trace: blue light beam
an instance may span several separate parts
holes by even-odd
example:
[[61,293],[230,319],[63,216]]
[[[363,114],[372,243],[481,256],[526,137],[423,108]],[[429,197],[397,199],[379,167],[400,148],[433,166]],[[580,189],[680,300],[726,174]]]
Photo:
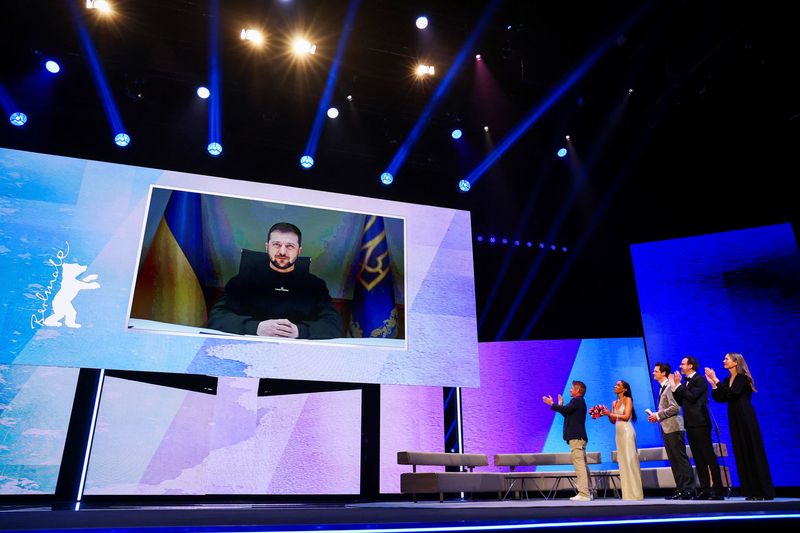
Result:
[[126,132],[122,119],[106,78],[95,48],[77,6],[78,2],[68,2],[79,34],[81,44],[84,54],[88,60],[92,77],[99,94],[103,108],[115,139],[118,134]]
[[501,2],[500,0],[492,0],[492,2],[487,6],[472,33],[462,47],[452,65],[410,132],[387,167],[386,172],[396,176],[399,170],[406,160],[410,151],[416,143],[427,124],[433,111],[448,91],[458,72],[464,63],[467,57],[472,55],[476,42],[485,29],[494,13]]
[[578,67],[559,84],[539,106],[534,108],[497,146],[466,178],[473,185],[519,138],[523,135],[570,89],[582,78],[587,71],[595,65],[608,49],[615,45],[617,37],[625,32],[640,19],[645,12],[649,9],[653,2],[648,2],[627,19],[618,30],[604,40],[584,60]]
[[321,135],[325,117],[329,107],[338,76],[341,61],[353,24],[361,0],[351,0],[345,19],[337,46],[337,50],[329,72],[324,91],[322,96],[319,102],[311,133],[304,152],[304,155],[315,158],[318,145]]
[[[209,88],[210,94],[208,100],[209,104],[208,141],[207,149],[211,155],[219,155],[222,151],[221,126],[221,68],[219,52],[219,0],[211,0],[210,4],[209,31],[210,38],[209,45]],[[213,152],[211,146],[215,144]]]

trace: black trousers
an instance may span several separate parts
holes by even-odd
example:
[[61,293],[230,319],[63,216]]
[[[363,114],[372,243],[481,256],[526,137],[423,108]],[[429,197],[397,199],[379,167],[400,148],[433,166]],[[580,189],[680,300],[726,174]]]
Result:
[[672,472],[676,482],[676,489],[680,492],[688,492],[694,490],[694,477],[691,464],[686,453],[686,447],[684,437],[684,431],[678,431],[670,433],[662,433],[664,441],[665,448]]
[[699,427],[686,427],[686,436],[691,449],[701,489],[707,490],[713,485],[714,491],[721,491],[723,487],[719,465],[716,454],[714,452],[711,433],[711,428],[707,426]]

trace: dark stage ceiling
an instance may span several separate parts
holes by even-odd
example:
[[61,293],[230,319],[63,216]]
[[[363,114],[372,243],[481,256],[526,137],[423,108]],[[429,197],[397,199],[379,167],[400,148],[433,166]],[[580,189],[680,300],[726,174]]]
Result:
[[[26,128],[0,125],[0,146],[470,210],[475,234],[546,243],[545,250],[474,244],[478,314],[494,290],[497,296],[479,330],[481,341],[641,335],[641,327],[629,251],[632,243],[799,220],[797,195],[790,192],[798,176],[797,151],[800,132],[799,36],[790,2],[529,0],[502,1],[437,107],[390,188],[377,180],[408,135],[491,2],[362,0],[343,58],[333,100],[343,113],[334,121],[326,120],[314,168],[307,172],[298,166],[335,52],[348,1],[220,0],[223,155],[215,159],[207,155],[207,106],[193,92],[208,79],[210,10],[208,0],[116,0],[114,17],[102,18],[72,0],[96,47],[132,143],[124,151],[114,145],[67,0],[4,3],[0,82],[30,117]],[[465,195],[455,186],[527,120],[532,122]],[[318,45],[318,54],[302,64],[284,53],[284,37],[303,28]],[[534,264],[542,265],[507,330],[498,329]],[[258,51],[239,39],[240,28],[252,23],[267,31],[267,46]],[[419,60],[436,65],[436,76],[419,82],[409,72]],[[59,77],[44,81],[43,58],[59,57],[63,70]],[[425,31],[416,30],[413,20],[424,12],[432,21]],[[554,157],[569,133],[572,157]],[[465,132],[457,143],[448,134],[455,125]],[[534,313],[542,313],[531,329],[526,327]]]

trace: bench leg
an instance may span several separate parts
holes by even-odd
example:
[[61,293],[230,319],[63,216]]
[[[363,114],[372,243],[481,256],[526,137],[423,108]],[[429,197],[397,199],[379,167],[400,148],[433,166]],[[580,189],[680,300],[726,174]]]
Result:
[[443,503],[443,492],[440,492],[439,495],[439,499],[440,503]]

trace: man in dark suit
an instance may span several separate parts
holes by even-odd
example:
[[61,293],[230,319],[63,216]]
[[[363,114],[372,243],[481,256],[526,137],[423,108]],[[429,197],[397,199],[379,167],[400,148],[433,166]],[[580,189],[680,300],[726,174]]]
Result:
[[[668,377],[676,402],[683,408],[684,422],[687,439],[693,456],[701,490],[694,498],[701,500],[723,500],[723,486],[719,466],[712,442],[710,415],[708,409],[708,385],[705,378],[697,372],[699,368],[699,361],[694,356],[687,356],[682,359],[680,366],[680,372],[677,371]],[[686,376],[686,383],[681,383],[681,373]]]
[[587,409],[584,397],[586,390],[586,384],[580,381],[573,381],[570,391],[571,401],[563,406],[563,397],[559,393],[557,405],[550,396],[543,396],[544,403],[550,405],[551,409],[562,414],[565,418],[563,430],[563,438],[569,445],[572,463],[576,473],[576,483],[578,494],[569,499],[573,501],[591,501],[592,497],[589,486],[590,474],[587,463],[586,446],[588,439],[585,427]]
[[681,500],[691,499],[695,495],[694,486],[694,477],[691,464],[686,453],[686,446],[684,438],[684,426],[679,407],[670,388],[668,379],[671,369],[667,363],[655,363],[652,377],[660,384],[660,390],[658,395],[657,412],[648,412],[648,421],[655,423],[659,423],[664,441],[664,446],[676,484],[676,492],[666,499]]

